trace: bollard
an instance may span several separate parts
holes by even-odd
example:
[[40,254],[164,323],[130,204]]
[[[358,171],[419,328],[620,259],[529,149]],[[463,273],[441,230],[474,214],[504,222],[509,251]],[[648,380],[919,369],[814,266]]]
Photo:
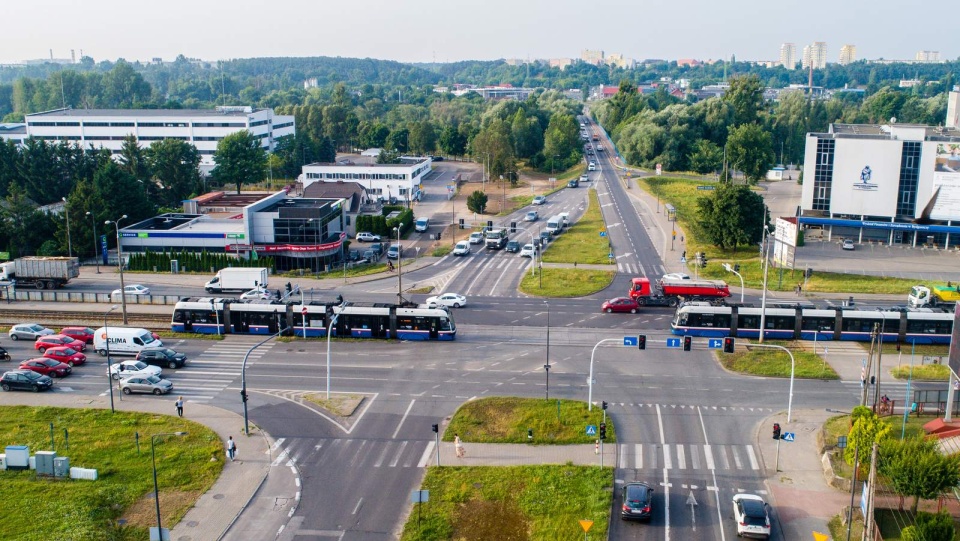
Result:
[[595,444],[595,454],[599,454],[599,446],[600,440],[598,439]]

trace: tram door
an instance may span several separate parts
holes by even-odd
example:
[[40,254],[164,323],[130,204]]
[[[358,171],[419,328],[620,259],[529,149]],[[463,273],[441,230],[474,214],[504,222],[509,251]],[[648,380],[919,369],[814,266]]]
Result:
[[430,340],[438,340],[438,322],[437,318],[431,318],[430,329]]

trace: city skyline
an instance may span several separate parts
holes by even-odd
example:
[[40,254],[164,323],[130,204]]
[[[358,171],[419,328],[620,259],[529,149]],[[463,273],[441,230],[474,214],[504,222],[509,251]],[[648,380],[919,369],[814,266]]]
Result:
[[[451,62],[467,60],[578,58],[584,49],[612,51],[637,60],[690,58],[777,61],[782,43],[796,43],[798,50],[809,43],[826,42],[832,63],[843,44],[856,44],[857,59],[913,60],[918,51],[939,51],[943,61],[958,58],[958,43],[947,33],[929,33],[929,20],[913,10],[894,10],[890,0],[871,2],[835,3],[789,0],[771,6],[745,0],[731,0],[720,7],[706,0],[691,0],[681,10],[672,6],[614,1],[584,15],[584,5],[570,0],[530,0],[524,3],[490,0],[482,10],[421,0],[369,0],[348,4],[320,4],[303,0],[277,0],[266,15],[262,4],[238,0],[223,10],[221,5],[172,0],[159,9],[155,5],[99,0],[97,11],[72,0],[42,0],[5,6],[11,24],[0,37],[0,63],[10,64],[35,59],[58,58],[89,56],[98,61],[122,58],[132,61],[172,60],[178,55],[206,60],[285,56],[365,57],[406,62]],[[890,25],[889,13],[897,13],[897,41],[876,30]],[[772,24],[789,18],[790,26]],[[890,2],[889,11],[877,5]]]

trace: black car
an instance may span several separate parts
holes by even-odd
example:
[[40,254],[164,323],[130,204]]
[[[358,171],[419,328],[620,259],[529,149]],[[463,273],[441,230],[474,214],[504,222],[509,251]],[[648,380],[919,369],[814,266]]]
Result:
[[622,497],[621,518],[624,520],[644,520],[649,521],[651,517],[651,512],[653,488],[645,483],[636,482],[625,484],[622,489]]
[[186,355],[175,351],[169,348],[157,348],[155,349],[147,349],[141,350],[136,359],[147,364],[174,369],[183,367],[187,360]]
[[48,376],[44,375],[28,370],[15,370],[4,373],[0,381],[0,386],[4,391],[19,390],[26,390],[36,392],[51,389],[53,385],[53,380]]
[[377,258],[383,255],[384,249],[382,242],[375,242],[370,244],[368,249],[377,252]]
[[507,252],[514,253],[519,252],[521,246],[519,242],[515,241],[509,241],[506,245],[505,249]]

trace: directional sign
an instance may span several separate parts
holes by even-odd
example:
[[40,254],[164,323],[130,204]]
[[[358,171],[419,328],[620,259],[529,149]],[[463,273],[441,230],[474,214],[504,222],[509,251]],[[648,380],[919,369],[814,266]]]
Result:
[[666,340],[666,344],[668,348],[680,348],[681,346],[681,339],[679,338],[667,338]]
[[713,185],[704,185],[700,186],[697,186],[697,190],[715,190],[716,187]]
[[626,346],[634,347],[638,346],[638,337],[636,336],[624,336],[623,341],[623,345]]
[[723,339],[709,339],[708,342],[708,347],[714,349],[718,349],[722,348],[723,343]]
[[795,440],[795,433],[789,432],[784,432],[782,436],[782,440],[789,442],[794,442]]
[[597,432],[597,428],[596,425],[588,425],[586,428],[586,435],[591,436],[595,436]]

